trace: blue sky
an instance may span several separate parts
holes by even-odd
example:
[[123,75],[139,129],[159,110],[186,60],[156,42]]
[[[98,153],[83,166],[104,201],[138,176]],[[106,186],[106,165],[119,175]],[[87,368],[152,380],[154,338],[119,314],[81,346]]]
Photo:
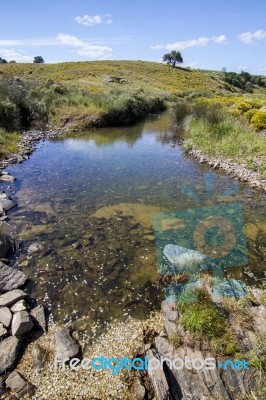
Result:
[[207,0],[135,0],[131,1],[120,0],[10,0],[2,2],[0,18],[0,57],[23,62],[31,62],[34,56],[41,54],[47,63],[104,59],[131,59],[135,60],[160,61],[163,54],[175,49],[181,51],[185,65],[196,68],[237,70],[243,69],[252,73],[266,74],[266,0],[223,1]]

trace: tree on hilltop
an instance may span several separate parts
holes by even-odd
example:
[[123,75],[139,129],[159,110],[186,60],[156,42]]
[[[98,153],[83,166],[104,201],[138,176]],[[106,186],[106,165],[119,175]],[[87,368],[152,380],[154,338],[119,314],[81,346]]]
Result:
[[176,64],[180,64],[183,63],[183,59],[181,54],[180,51],[175,51],[175,50],[170,53],[165,54],[163,57],[163,62],[165,62],[169,65],[172,65],[173,69],[176,65]]
[[33,63],[38,63],[41,64],[46,62],[44,60],[43,57],[39,56],[35,56],[37,57],[34,57]]

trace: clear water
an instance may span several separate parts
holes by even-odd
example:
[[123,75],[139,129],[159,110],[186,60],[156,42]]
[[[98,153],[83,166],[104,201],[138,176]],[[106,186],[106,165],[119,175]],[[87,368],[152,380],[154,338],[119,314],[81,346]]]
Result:
[[[149,117],[145,122],[132,127],[113,128],[91,131],[86,134],[42,142],[27,162],[7,169],[18,179],[7,191],[18,200],[18,207],[11,212],[17,235],[21,241],[21,249],[15,262],[31,277],[29,288],[33,295],[42,299],[50,306],[56,319],[66,321],[73,320],[81,330],[89,326],[92,321],[107,321],[113,318],[123,319],[129,315],[143,319],[150,311],[159,307],[163,293],[155,287],[158,276],[155,244],[153,238],[152,216],[159,211],[170,211],[198,207],[199,203],[181,192],[186,185],[207,202],[204,174],[210,170],[184,154],[183,150],[176,144],[177,134],[171,129],[167,114]],[[259,286],[265,280],[266,216],[265,195],[240,184],[239,192],[234,198],[243,204],[250,261],[243,274],[243,268],[236,268],[231,272],[243,280]],[[232,184],[233,179],[220,172],[215,172],[212,202]],[[37,241],[45,246],[42,254],[30,254],[26,251],[30,244]],[[2,185],[5,190],[7,185]]]

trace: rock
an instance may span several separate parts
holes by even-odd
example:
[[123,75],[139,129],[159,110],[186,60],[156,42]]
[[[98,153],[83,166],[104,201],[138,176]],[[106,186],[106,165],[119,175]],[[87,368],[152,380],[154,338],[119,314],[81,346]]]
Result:
[[238,298],[243,297],[247,295],[247,290],[245,284],[238,280],[234,279],[227,279],[229,280],[217,281],[215,284],[213,290],[213,296],[214,298],[225,297],[229,297]]
[[11,239],[7,236],[1,236],[0,239],[0,258],[4,258],[10,253],[14,251],[14,244]]
[[133,389],[135,394],[135,400],[144,400],[145,398],[146,391],[144,387],[141,383],[139,379],[137,379],[133,385]]
[[6,211],[7,211],[13,208],[17,205],[14,201],[9,198],[0,198],[0,206]]
[[11,291],[11,290],[16,289],[24,284],[27,278],[24,273],[16,269],[6,265],[4,263],[0,262],[0,292]]
[[16,178],[12,176],[7,174],[2,174],[4,175],[0,175],[0,182],[13,182],[17,179]]
[[7,330],[6,329],[2,323],[0,323],[0,338],[1,338],[7,334]]
[[165,328],[168,335],[170,337],[178,333],[179,329],[178,328],[179,313],[178,311],[176,302],[173,302],[166,300],[164,301],[163,301],[161,306],[163,314],[165,321]]
[[20,300],[11,307],[11,311],[14,313],[21,311],[27,311],[28,307],[25,301],[26,300]]
[[39,253],[43,251],[44,251],[44,247],[43,245],[36,242],[33,243],[29,246],[28,251],[30,253]]
[[[166,379],[163,369],[159,368],[157,369],[148,369],[148,374],[152,382],[156,397],[159,400],[171,400],[171,396],[169,386]],[[150,349],[147,353],[147,354],[149,358],[149,366],[151,362],[152,364],[152,360],[155,359],[158,361],[158,357],[155,357],[155,353],[151,350]]]
[[58,360],[58,361],[62,361],[65,359],[70,359],[78,355],[80,350],[78,345],[77,344],[72,338],[70,335],[70,329],[67,327],[62,329],[55,332],[54,336],[55,340],[56,356]]
[[12,324],[12,335],[14,336],[18,336],[22,335],[27,332],[31,330],[33,326],[33,323],[31,318],[27,311],[20,311],[16,313],[15,313],[13,317]]
[[167,244],[163,251],[164,255],[173,266],[177,267],[177,272],[189,272],[192,268],[196,273],[196,269],[207,257],[197,251],[188,249],[177,245]]
[[35,345],[32,350],[31,354],[32,360],[32,365],[35,370],[39,371],[43,369],[45,363],[46,355],[45,351],[39,345]]
[[0,323],[1,323],[7,328],[9,328],[11,324],[12,320],[12,314],[8,307],[0,307]]
[[1,342],[0,343],[0,375],[4,373],[7,370],[13,368],[18,358],[20,346],[20,340],[13,336],[11,336],[6,339],[5,339]]
[[16,371],[11,372],[11,373],[6,380],[6,386],[16,393],[19,397],[30,396],[34,395],[34,386],[25,379],[21,374]]
[[22,299],[26,298],[27,296],[25,292],[19,289],[15,289],[13,290],[8,292],[4,294],[0,295],[0,307],[3,307],[10,306]]
[[42,329],[44,333],[47,329],[46,317],[45,314],[45,310],[43,305],[38,305],[38,306],[31,310],[31,316],[34,323],[38,329]]

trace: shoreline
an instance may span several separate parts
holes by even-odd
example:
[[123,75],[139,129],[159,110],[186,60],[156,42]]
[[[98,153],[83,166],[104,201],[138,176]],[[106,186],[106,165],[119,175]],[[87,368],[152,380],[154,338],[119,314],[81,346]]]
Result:
[[233,178],[236,178],[242,182],[248,184],[252,188],[262,189],[266,193],[266,179],[262,179],[256,171],[253,171],[247,168],[244,164],[238,163],[231,159],[227,159],[221,156],[211,156],[205,153],[197,148],[191,148],[186,149],[185,146],[186,140],[181,145],[184,152],[195,159],[201,164],[208,164],[211,168],[216,170],[219,169],[225,173]]

